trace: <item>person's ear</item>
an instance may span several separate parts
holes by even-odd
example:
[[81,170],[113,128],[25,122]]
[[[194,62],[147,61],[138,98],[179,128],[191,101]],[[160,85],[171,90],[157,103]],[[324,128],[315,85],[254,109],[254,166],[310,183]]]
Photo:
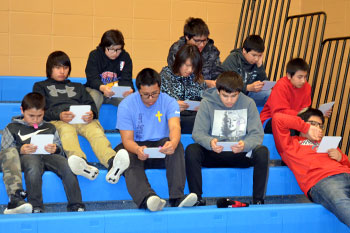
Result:
[[20,108],[22,116],[24,113],[22,106]]
[[287,77],[290,81],[292,78],[291,74],[287,73]]

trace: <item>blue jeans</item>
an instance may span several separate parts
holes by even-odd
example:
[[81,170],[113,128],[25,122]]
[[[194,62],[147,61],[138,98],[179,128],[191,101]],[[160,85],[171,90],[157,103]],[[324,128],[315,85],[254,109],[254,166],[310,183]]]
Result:
[[257,106],[264,106],[269,97],[271,93],[271,89],[269,90],[268,90],[257,92],[248,92],[248,96],[254,100]]
[[331,212],[341,221],[349,227],[350,227],[350,173],[342,173],[327,177],[321,180],[315,185],[310,189],[309,194],[313,202],[323,205],[327,209]]

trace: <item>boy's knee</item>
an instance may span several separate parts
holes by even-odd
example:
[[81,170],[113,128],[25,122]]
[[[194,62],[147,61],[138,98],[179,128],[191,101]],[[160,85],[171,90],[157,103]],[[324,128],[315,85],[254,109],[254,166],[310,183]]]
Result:
[[256,164],[268,164],[269,160],[269,151],[267,147],[262,145],[258,145],[253,151],[253,159]]
[[199,151],[200,149],[200,145],[198,144],[191,144],[187,146],[185,152],[185,157],[186,163],[191,162],[197,161],[199,159],[200,155]]

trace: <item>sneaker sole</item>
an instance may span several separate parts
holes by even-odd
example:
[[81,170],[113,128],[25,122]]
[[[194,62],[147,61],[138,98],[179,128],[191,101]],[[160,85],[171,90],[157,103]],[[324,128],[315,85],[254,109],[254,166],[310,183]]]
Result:
[[31,204],[30,203],[26,203],[22,205],[17,207],[18,208],[11,209],[7,209],[7,207],[4,211],[4,214],[17,214],[32,213],[32,211],[33,209]]
[[111,169],[108,172],[105,179],[108,183],[115,184],[119,181],[120,177],[125,170],[129,167],[130,163],[129,156],[128,152],[124,149],[122,149],[118,151],[113,160],[113,165]]
[[197,201],[197,195],[195,193],[192,193],[188,194],[186,198],[180,203],[178,207],[191,207],[195,205]]
[[95,180],[97,177],[99,173],[99,170],[95,167],[88,165],[85,160],[77,156],[73,155],[68,158],[68,164],[72,171],[75,175],[80,175],[90,180]]
[[162,210],[164,207],[166,203],[166,201],[162,199],[157,196],[152,196],[148,198],[147,203],[147,209],[153,212]]

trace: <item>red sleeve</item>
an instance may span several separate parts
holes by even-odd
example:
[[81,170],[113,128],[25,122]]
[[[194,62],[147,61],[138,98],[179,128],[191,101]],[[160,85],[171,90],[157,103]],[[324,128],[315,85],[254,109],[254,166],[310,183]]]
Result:
[[342,165],[346,165],[346,166],[350,167],[350,163],[347,155],[343,154],[341,150],[338,148],[338,151],[342,154],[342,158],[341,161],[339,161]]
[[299,113],[291,108],[290,101],[290,97],[288,94],[289,92],[283,83],[281,82],[271,93],[270,98],[269,96],[270,102],[269,107],[270,105],[271,116],[274,116],[275,113],[279,112],[291,115],[295,115],[295,116]]
[[272,121],[272,129],[277,149],[280,154],[281,155],[283,151],[289,150],[288,148],[292,146],[292,137],[290,134],[290,129],[294,129],[299,131],[300,132],[306,133],[309,129],[310,125],[304,122],[301,118],[283,113],[276,113]]

